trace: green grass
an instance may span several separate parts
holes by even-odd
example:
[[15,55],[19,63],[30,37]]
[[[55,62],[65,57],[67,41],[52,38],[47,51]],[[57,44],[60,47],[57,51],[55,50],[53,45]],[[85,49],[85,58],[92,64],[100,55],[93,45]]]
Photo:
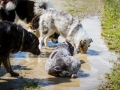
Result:
[[[118,55],[119,57],[120,56],[120,0],[105,0],[104,9],[102,13],[102,19],[101,17],[102,27],[102,31],[101,35],[103,36],[105,41],[109,48],[111,50],[117,53]],[[105,90],[120,90],[120,57],[117,58],[119,59],[115,62],[114,61],[114,66],[111,71],[111,73],[107,73],[105,76],[108,80],[105,86],[101,86],[103,87],[100,89]]]
[[38,82],[30,81],[24,80],[23,82],[25,86],[21,88],[17,89],[18,90],[40,90],[40,85],[39,87]]

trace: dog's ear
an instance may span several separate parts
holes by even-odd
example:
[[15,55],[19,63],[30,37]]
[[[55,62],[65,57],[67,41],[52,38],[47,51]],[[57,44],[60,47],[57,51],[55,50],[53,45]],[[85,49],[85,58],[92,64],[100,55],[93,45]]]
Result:
[[90,38],[90,40],[89,38],[90,43],[94,41]]
[[72,43],[67,42],[67,43],[69,46],[71,55],[73,56],[74,51],[74,47],[70,44]]

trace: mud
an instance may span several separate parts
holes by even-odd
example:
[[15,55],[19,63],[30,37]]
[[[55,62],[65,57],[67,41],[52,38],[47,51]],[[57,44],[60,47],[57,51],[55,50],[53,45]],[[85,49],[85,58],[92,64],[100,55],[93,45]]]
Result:
[[[21,75],[20,76],[15,78],[10,76],[5,70],[3,67],[0,67],[0,90],[10,90],[24,88],[32,88],[33,90],[91,90],[95,89],[102,84],[104,84],[105,80],[104,75],[105,73],[110,72],[110,68],[113,66],[112,61],[114,61],[117,59],[117,55],[115,55],[115,53],[109,51],[102,38],[100,34],[101,34],[101,25],[100,21],[99,16],[96,16],[92,17],[86,18],[82,20],[83,27],[85,28],[89,35],[93,40],[90,47],[87,52],[87,54],[76,54],[75,57],[79,58],[79,59],[84,61],[84,62],[77,75],[79,77],[75,79],[71,78],[66,78],[56,77],[48,75],[45,71],[45,62],[47,59],[49,55],[54,49],[57,45],[58,44],[53,44],[53,43],[49,41],[48,43],[50,47],[48,48],[43,48],[42,51],[41,55],[37,56],[33,55],[29,53],[22,52],[16,53],[18,54],[11,55],[11,61],[12,67],[14,71],[19,73]],[[62,4],[60,0],[53,0],[55,6],[59,8],[59,10],[61,6],[62,8]],[[61,37],[59,37],[59,43],[63,42],[65,40]],[[40,89],[39,88],[40,85]]]

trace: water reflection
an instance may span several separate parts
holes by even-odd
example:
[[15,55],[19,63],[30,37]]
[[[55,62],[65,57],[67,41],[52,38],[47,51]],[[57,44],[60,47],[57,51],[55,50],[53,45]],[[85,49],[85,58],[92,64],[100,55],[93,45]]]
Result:
[[12,55],[12,57],[17,58],[26,58],[27,52],[19,52],[17,53]]
[[40,55],[41,58],[48,58],[51,53],[52,52],[42,52]]
[[93,50],[89,50],[88,49],[87,54],[95,56],[95,55],[99,55],[100,52]]
[[83,70],[79,70],[77,74],[78,79],[79,78],[83,78],[88,77],[91,75],[89,73],[85,73]]

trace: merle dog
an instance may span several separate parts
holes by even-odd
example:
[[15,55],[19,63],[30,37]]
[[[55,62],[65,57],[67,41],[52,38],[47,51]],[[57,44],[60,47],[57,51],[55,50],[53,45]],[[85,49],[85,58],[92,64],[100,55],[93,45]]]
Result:
[[59,45],[57,47],[50,55],[48,60],[47,61],[46,59],[45,68],[48,74],[55,76],[66,77],[72,77],[74,78],[78,75],[76,75],[81,66],[81,64],[80,60],[76,58],[73,56],[72,57],[74,49],[74,48],[71,44],[67,42],[64,42]]
[[91,39],[86,31],[82,25],[81,21],[77,18],[74,17],[70,14],[66,12],[59,10],[50,8],[50,9],[45,10],[41,9],[42,14],[38,17],[39,18],[35,20],[38,22],[39,26],[39,27],[35,29],[36,28],[32,28],[35,30],[38,29],[40,33],[40,39],[39,37],[40,45],[40,50],[42,47],[42,42],[45,41],[47,42],[48,41],[48,37],[52,35],[54,32],[58,32],[63,38],[66,38],[64,39],[73,45],[71,46],[74,46],[75,51],[79,50],[81,53],[86,54],[88,49],[89,46],[90,48],[90,43],[94,41]]
[[10,61],[9,59],[9,55],[12,53],[17,53],[18,51],[31,52],[33,54],[38,55],[40,54],[39,45],[39,41],[37,37],[33,34],[30,32],[29,32],[20,26],[14,23],[12,23],[8,21],[4,21],[0,22],[0,67],[2,63],[3,64],[7,71],[7,72],[11,74],[11,76],[19,76],[19,74],[14,72],[11,67]]

